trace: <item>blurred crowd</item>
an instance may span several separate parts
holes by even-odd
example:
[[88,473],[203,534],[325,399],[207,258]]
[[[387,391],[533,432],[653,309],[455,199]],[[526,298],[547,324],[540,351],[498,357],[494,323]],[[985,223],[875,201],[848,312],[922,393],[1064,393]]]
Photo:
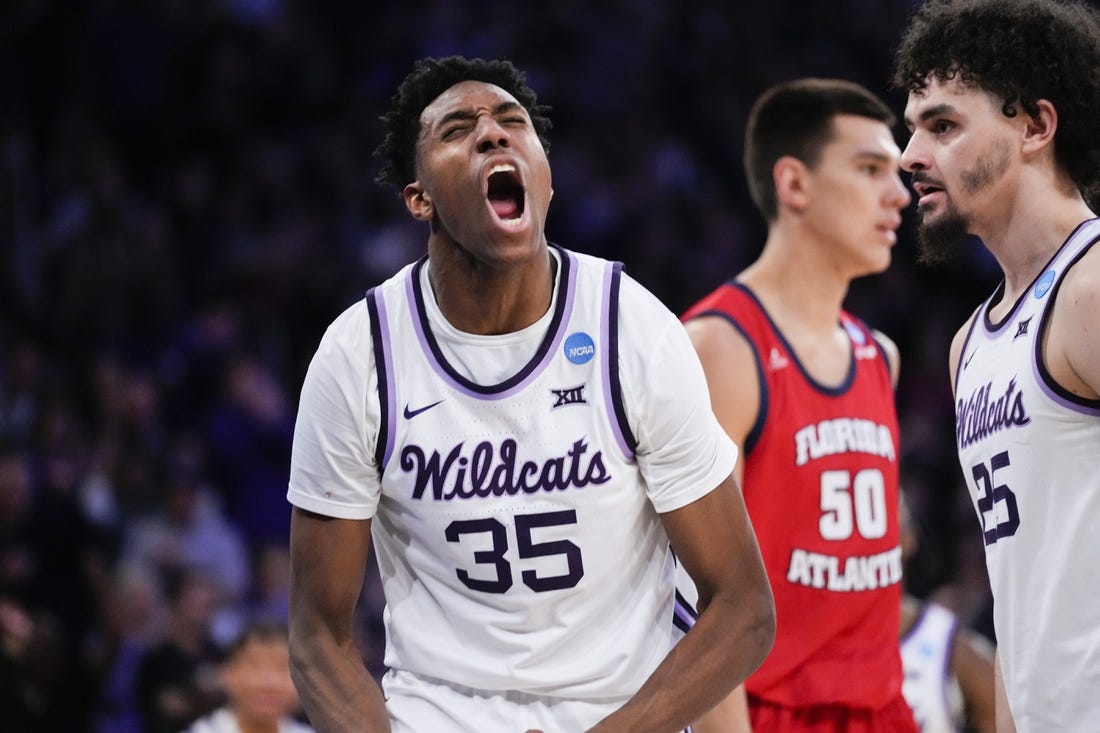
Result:
[[[740,167],[742,130],[751,100],[770,83],[798,76],[838,76],[865,84],[901,111],[903,96],[886,88],[893,45],[911,6],[906,0],[687,4],[664,0],[547,3],[327,0],[11,0],[0,5],[0,703],[6,731],[176,732],[223,700],[212,669],[227,642],[256,618],[286,620],[288,511],[285,495],[298,388],[326,324],[373,285],[425,251],[426,233],[409,219],[394,192],[374,184],[380,115],[416,57],[452,54],[511,58],[551,109],[554,193],[547,233],[564,246],[615,259],[677,313],[749,262],[761,247],[765,226],[749,201]],[[976,245],[949,266],[916,266],[909,219],[888,274],[856,282],[847,306],[896,340],[904,357],[899,396],[903,482],[924,538],[907,572],[911,591],[943,599],[988,634],[988,599],[979,534],[956,464],[946,351],[952,332],[993,285],[994,267]],[[360,648],[371,671],[381,672],[380,590],[369,576],[361,605]]]

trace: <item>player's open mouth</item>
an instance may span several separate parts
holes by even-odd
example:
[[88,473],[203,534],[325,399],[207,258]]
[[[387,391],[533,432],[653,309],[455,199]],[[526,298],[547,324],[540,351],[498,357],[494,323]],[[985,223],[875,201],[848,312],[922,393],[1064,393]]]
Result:
[[500,221],[505,225],[514,226],[519,224],[523,216],[525,205],[525,191],[520,178],[514,166],[507,163],[501,163],[494,166],[489,170],[486,195],[492,209]]
[[918,196],[918,208],[928,205],[930,197],[938,193],[943,193],[943,188],[930,183],[923,179],[918,179],[915,174],[913,181],[913,187]]

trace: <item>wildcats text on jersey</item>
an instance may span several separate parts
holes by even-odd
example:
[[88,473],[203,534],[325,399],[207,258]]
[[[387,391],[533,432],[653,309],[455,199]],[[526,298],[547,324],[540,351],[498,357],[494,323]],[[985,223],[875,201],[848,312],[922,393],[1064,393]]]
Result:
[[895,461],[895,451],[893,437],[888,427],[869,420],[856,418],[836,418],[805,426],[795,433],[796,455],[796,465],[804,465],[810,460],[845,452],[856,452],[870,454],[886,458],[891,461]]
[[842,592],[873,590],[900,583],[902,576],[902,566],[901,547],[896,547],[888,551],[868,556],[854,556],[845,558],[808,551],[797,548],[793,549],[787,576],[788,581],[803,586]]
[[546,492],[604,484],[612,478],[604,464],[602,451],[597,451],[584,462],[588,446],[583,438],[574,442],[565,456],[551,457],[540,464],[531,460],[520,462],[516,440],[509,438],[501,442],[498,451],[490,440],[479,442],[468,455],[463,455],[464,442],[455,445],[444,458],[439,451],[433,451],[429,457],[420,446],[410,444],[401,449],[400,464],[402,471],[415,474],[412,498],[421,500],[430,482],[431,498],[436,501],[494,497],[524,493]]
[[1009,382],[1004,392],[992,397],[993,387],[992,382],[988,382],[974,391],[967,399],[959,399],[957,406],[957,418],[956,425],[958,446],[963,449],[1005,429],[1027,425],[1031,421],[1023,402],[1023,393],[1017,390],[1017,381],[1014,376]]

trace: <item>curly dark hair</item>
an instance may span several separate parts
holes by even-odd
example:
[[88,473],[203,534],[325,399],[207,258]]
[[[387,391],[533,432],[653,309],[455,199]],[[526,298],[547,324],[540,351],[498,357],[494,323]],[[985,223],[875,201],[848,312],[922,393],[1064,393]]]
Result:
[[1100,113],[1100,11],[1075,0],[930,0],[914,13],[896,53],[892,86],[911,92],[921,92],[932,77],[944,82],[957,77],[962,83],[988,91],[1001,98],[1005,115],[1015,116],[1017,105],[1034,117],[1039,99],[1048,99],[1059,113],[1054,152],[1057,163],[1066,170],[1094,211],[1100,206],[1100,137],[1095,132]]
[[549,152],[548,133],[552,126],[548,115],[550,107],[538,104],[536,93],[526,83],[526,75],[507,60],[468,59],[460,56],[419,59],[398,88],[391,101],[391,109],[381,118],[385,135],[374,155],[383,159],[385,163],[376,178],[378,183],[395,185],[399,191],[416,178],[415,165],[416,145],[420,132],[420,116],[424,109],[449,88],[464,81],[478,81],[496,85],[513,96],[527,111],[545,151]]

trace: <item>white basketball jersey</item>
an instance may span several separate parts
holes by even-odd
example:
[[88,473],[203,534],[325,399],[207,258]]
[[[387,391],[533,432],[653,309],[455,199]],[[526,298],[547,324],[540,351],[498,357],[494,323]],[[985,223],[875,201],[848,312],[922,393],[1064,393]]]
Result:
[[902,692],[922,733],[956,733],[963,728],[963,699],[957,679],[950,671],[950,655],[957,624],[955,615],[943,607],[933,603],[924,604],[913,625],[901,640],[900,648],[904,673]]
[[1100,729],[1100,401],[1080,399],[1053,383],[1043,363],[1040,344],[1064,274],[1100,236],[1100,219],[1081,224],[1000,323],[990,322],[991,297],[974,315],[956,372],[957,442],[962,469],[981,524],[990,580],[995,601],[994,620],[1007,694],[1019,733],[1094,732]]
[[551,322],[537,352],[522,369],[502,383],[486,386],[469,381],[448,361],[428,323],[421,274],[422,260],[367,294],[382,413],[376,457],[382,472],[382,496],[371,527],[386,597],[387,665],[477,689],[518,691],[576,698],[627,697],[636,691],[670,649],[674,565],[666,537],[634,455],[634,440],[625,417],[617,374],[620,265],[558,249],[561,272]]

